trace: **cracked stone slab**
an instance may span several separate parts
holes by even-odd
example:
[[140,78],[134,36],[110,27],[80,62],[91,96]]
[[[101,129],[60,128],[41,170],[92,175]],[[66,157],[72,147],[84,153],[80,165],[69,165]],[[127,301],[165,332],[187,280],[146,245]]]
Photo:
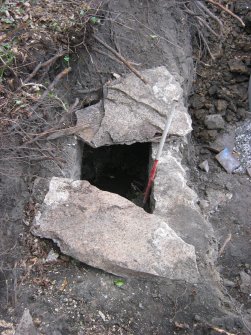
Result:
[[44,238],[49,238],[58,244],[62,252],[87,264],[117,275],[146,277],[150,275],[157,276],[194,283],[198,280],[198,273],[195,252],[195,248],[182,240],[169,226],[167,221],[154,215],[149,214],[126,199],[116,194],[102,191],[85,181],[75,181],[68,179],[53,177],[50,182],[49,188],[40,211],[36,216],[32,230],[34,235]]
[[78,136],[92,146],[97,147],[105,145],[120,144],[131,144],[137,142],[145,142],[152,141],[162,133],[166,122],[167,115],[175,108],[175,114],[170,129],[170,135],[184,136],[191,132],[191,119],[185,106],[183,100],[183,91],[179,83],[171,73],[163,65],[157,68],[145,70],[141,72],[148,82],[147,86],[137,77],[133,74],[130,74],[106,85],[105,90],[107,93],[104,101],[76,112],[77,118],[77,127],[83,125],[83,130],[78,131]]

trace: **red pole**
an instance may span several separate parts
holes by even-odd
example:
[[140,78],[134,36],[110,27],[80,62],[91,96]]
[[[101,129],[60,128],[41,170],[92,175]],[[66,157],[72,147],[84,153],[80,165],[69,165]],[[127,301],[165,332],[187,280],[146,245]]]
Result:
[[152,167],[149,178],[146,190],[144,196],[143,202],[143,206],[145,205],[148,199],[153,182],[156,174],[157,166],[159,161],[157,160],[155,160]]

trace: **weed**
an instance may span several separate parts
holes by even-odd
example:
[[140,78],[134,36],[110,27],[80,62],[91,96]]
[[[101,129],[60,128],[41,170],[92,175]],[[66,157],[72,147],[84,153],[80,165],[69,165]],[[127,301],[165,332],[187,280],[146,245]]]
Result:
[[0,68],[0,80],[2,80],[2,79],[7,68],[8,68],[12,65],[15,58],[15,56],[12,50],[12,46],[8,43],[5,43],[0,46],[0,59],[1,63]]

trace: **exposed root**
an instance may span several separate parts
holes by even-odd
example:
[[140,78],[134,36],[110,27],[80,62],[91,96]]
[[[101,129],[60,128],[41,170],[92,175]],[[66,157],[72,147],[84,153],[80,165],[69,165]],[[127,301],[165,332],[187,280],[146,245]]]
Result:
[[34,112],[43,100],[58,83],[59,81],[71,71],[71,69],[70,67],[65,69],[58,74],[53,81],[49,86],[47,89],[42,95],[39,100],[36,104],[32,109],[33,113]]
[[59,52],[54,56],[45,62],[43,63],[39,63],[28,77],[24,80],[22,85],[21,86],[21,87],[28,83],[37,73],[41,68],[45,68],[51,66],[57,59],[61,57],[67,53],[69,52],[65,50]]
[[206,0],[210,3],[218,7],[230,15],[235,18],[240,22],[243,27],[245,27],[245,24],[241,18],[235,14],[230,10],[221,4],[213,0]]
[[223,24],[221,20],[214,14],[200,1],[198,1],[196,0],[195,3],[197,6],[199,8],[205,13],[209,15],[212,19],[218,23],[220,29],[220,33],[219,35],[221,36],[223,32]]
[[95,34],[94,39],[97,41],[101,44],[107,49],[111,52],[122,62],[140,79],[146,84],[147,84],[147,80],[129,63],[124,57],[111,47],[103,41],[98,37]]
[[223,253],[228,243],[231,241],[232,235],[233,234],[229,233],[225,241],[220,249],[219,254],[220,257]]

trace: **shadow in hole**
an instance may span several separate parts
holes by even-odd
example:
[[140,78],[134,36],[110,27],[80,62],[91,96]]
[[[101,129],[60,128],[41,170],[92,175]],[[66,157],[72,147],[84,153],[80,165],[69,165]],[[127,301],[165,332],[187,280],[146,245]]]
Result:
[[[149,160],[150,144],[148,143],[137,143],[130,145],[117,145],[100,147],[95,149],[87,145],[84,145],[83,153],[82,174],[82,179],[88,181],[93,185],[102,190],[118,194],[121,196],[126,198],[142,208],[143,204],[143,194],[147,185]],[[144,207],[144,209],[149,212],[149,205]]]

